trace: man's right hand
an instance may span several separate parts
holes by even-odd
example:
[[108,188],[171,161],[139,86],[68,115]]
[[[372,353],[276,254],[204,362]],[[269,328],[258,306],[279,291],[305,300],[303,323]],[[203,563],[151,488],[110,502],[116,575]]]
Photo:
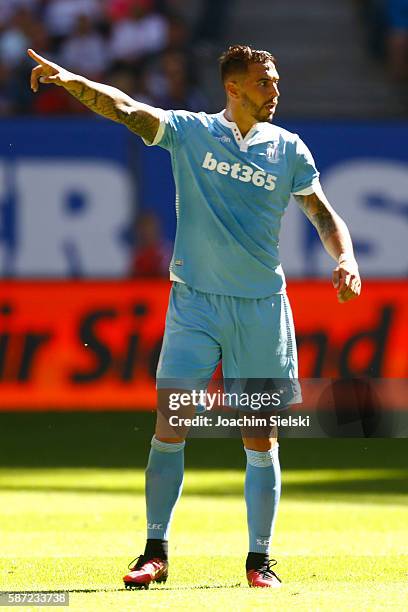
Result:
[[53,84],[61,86],[68,82],[73,76],[71,73],[58,65],[46,59],[39,55],[31,49],[28,49],[27,53],[38,65],[32,70],[30,84],[33,92],[37,92],[38,90],[39,83]]
[[157,135],[163,111],[153,107],[136,101],[126,94],[114,87],[94,82],[80,75],[75,74],[46,59],[29,48],[28,53],[30,58],[37,62],[37,66],[31,72],[31,87],[34,92],[38,91],[39,83],[48,83],[62,86],[74,97],[91,110],[104,117],[123,124],[129,129],[143,138],[148,142],[152,143]]

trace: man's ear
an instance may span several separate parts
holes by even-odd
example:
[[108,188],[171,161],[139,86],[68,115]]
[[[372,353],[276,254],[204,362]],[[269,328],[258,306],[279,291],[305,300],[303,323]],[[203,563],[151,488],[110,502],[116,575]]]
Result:
[[240,95],[240,92],[238,82],[235,80],[228,80],[225,85],[226,92],[228,96],[229,97],[233,99],[238,99]]

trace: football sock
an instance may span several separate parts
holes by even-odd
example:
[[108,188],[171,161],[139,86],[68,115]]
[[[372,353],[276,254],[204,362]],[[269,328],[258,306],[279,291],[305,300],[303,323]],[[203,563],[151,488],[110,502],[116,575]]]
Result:
[[185,442],[179,443],[164,443],[153,437],[146,473],[146,499],[147,521],[147,539],[162,540],[168,541],[169,532],[172,516],[176,503],[180,496],[182,488],[184,471],[184,450]]
[[247,461],[245,484],[245,497],[247,509],[247,517],[249,536],[249,552],[258,553],[269,555],[270,545],[280,497],[281,485],[281,477],[278,450],[278,443],[272,450],[263,452],[246,449]]
[[146,543],[145,550],[143,554],[144,560],[149,560],[155,558],[162,559],[168,561],[168,543],[166,540],[156,539],[148,539]]

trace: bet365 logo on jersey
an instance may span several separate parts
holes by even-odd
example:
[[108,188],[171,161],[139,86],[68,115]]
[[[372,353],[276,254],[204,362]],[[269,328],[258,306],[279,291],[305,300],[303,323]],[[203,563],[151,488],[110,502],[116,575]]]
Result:
[[277,177],[260,170],[255,170],[251,166],[239,163],[234,163],[232,166],[230,163],[223,161],[217,161],[211,152],[207,152],[203,162],[202,167],[210,171],[215,171],[224,176],[229,176],[234,179],[239,180],[245,183],[251,183],[257,187],[263,188],[269,191],[275,190]]

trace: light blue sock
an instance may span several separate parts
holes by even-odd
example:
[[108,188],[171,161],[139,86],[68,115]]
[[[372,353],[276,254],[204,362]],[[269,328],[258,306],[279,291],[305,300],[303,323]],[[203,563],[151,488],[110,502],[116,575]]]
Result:
[[249,552],[269,554],[271,540],[279,502],[281,489],[281,476],[277,443],[271,451],[262,452],[245,449],[247,461],[245,484],[245,497],[247,509],[247,517],[249,536]]
[[147,539],[159,539],[168,540],[170,525],[174,509],[182,490],[184,470],[184,450],[185,442],[179,443],[164,443],[153,437],[146,473],[146,500],[147,522]]

